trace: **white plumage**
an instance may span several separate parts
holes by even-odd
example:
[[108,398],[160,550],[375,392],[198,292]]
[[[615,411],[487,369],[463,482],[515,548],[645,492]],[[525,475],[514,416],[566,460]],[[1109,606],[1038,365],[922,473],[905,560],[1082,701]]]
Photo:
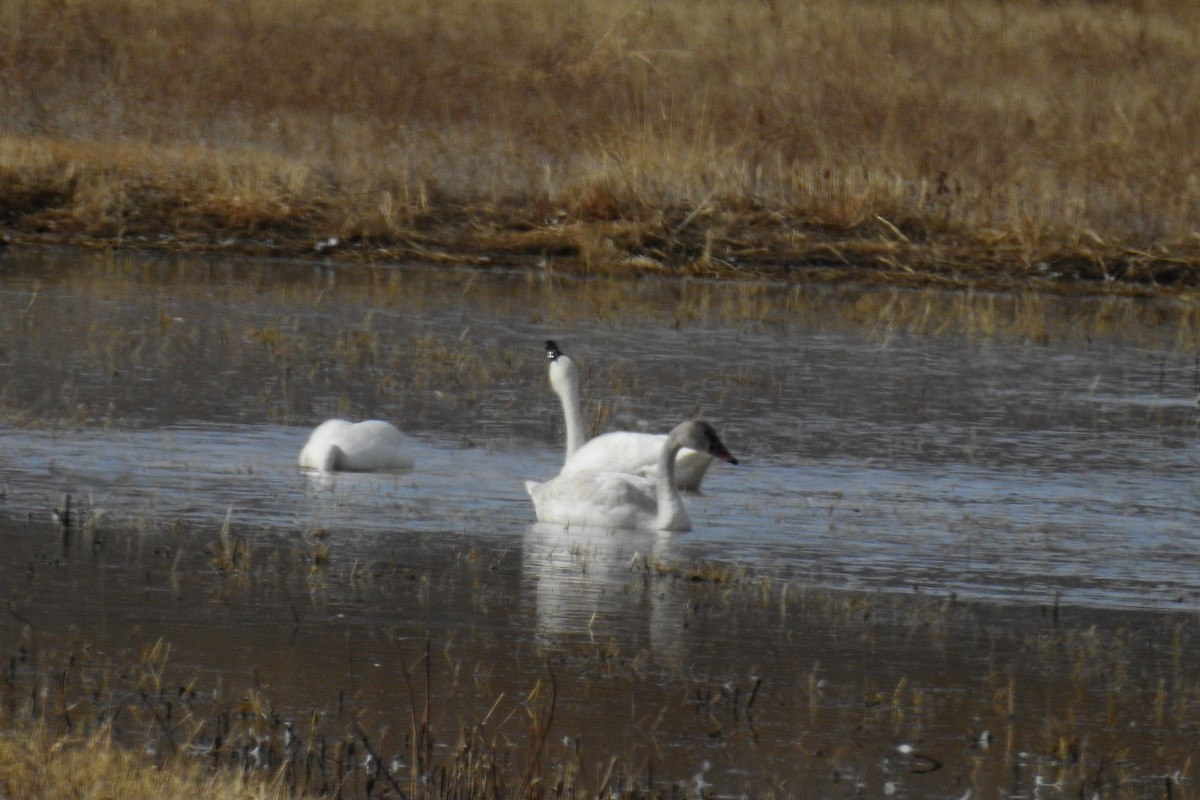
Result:
[[580,471],[562,474],[544,483],[526,482],[526,488],[533,501],[538,522],[611,528],[651,529],[675,531],[691,530],[691,519],[675,484],[676,455],[684,447],[737,464],[708,423],[693,420],[681,424],[665,437],[653,478],[614,471]]
[[[604,471],[634,474],[649,478],[654,476],[667,435],[622,431],[605,433],[587,441],[580,402],[580,380],[578,366],[559,349],[554,341],[546,341],[546,351],[550,361],[549,374],[551,386],[561,400],[567,434],[566,458],[560,474]],[[684,447],[675,458],[675,482],[678,489],[699,490],[713,456]]]
[[320,424],[312,433],[299,454],[299,465],[304,468],[328,472],[342,471],[353,472],[385,471],[407,469],[413,466],[412,460],[405,452],[404,436],[393,424],[380,420],[368,420],[356,423],[340,419],[333,419]]

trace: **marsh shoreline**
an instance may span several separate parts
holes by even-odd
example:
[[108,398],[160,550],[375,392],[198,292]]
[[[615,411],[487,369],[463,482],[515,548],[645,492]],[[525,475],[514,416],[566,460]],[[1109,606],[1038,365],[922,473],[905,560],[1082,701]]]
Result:
[[[419,263],[452,267],[501,268],[548,271],[579,276],[644,276],[785,282],[790,285],[855,285],[884,287],[1043,293],[1054,295],[1196,298],[1200,282],[1200,258],[1159,256],[1130,249],[1095,253],[1062,250],[1030,263],[1028,254],[983,249],[955,241],[915,242],[884,235],[891,226],[886,220],[851,231],[835,231],[816,225],[799,234],[804,225],[731,218],[721,238],[704,231],[671,233],[668,220],[685,212],[658,215],[658,221],[542,224],[516,209],[509,212],[465,210],[446,214],[444,221],[406,237],[340,237],[326,233],[328,228],[247,231],[149,227],[106,236],[79,230],[43,231],[38,224],[5,228],[0,246],[29,249],[70,247],[89,252],[210,255],[215,257],[276,258],[382,266]],[[584,241],[604,252],[598,259]]]
[[979,6],[909,0],[899,3],[710,3],[560,4],[531,0],[481,11],[475,2],[259,1],[228,6],[178,0],[149,7],[126,0],[24,0],[0,8],[0,90],[7,101],[0,117],[0,236],[11,244],[329,259],[349,262],[543,266],[572,273],[693,275],[829,283],[1195,297],[1200,282],[1195,85],[1200,19],[1183,0],[1138,5],[1020,2]]

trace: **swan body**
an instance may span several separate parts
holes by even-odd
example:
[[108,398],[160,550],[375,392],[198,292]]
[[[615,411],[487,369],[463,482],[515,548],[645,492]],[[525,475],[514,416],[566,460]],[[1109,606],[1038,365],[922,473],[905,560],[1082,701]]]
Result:
[[[546,352],[550,361],[549,376],[552,388],[559,397],[562,405],[567,433],[566,458],[560,474],[603,471],[634,474],[653,479],[667,435],[623,431],[605,433],[590,440],[586,439],[580,400],[580,381],[578,366],[559,349],[554,341],[546,341]],[[675,468],[676,487],[686,490],[698,490],[713,459],[710,454],[685,447],[676,455]]]
[[394,425],[380,420],[370,420],[354,423],[340,419],[331,419],[316,427],[298,456],[300,467],[326,472],[344,471],[353,472],[365,472],[407,469],[413,466],[412,460],[404,453],[404,437]]
[[675,471],[677,454],[685,447],[734,464],[738,463],[721,442],[712,426],[705,422],[693,420],[681,424],[665,436],[654,477],[610,471],[582,471],[563,473],[544,483],[526,482],[526,488],[533,501],[538,522],[596,527],[685,531],[692,528],[691,519],[676,486]]

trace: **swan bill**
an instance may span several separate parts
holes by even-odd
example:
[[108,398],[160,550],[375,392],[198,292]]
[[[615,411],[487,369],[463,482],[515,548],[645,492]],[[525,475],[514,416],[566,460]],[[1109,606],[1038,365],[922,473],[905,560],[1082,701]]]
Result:
[[721,444],[717,442],[717,446],[710,448],[709,453],[719,459],[733,465],[738,465],[739,461]]

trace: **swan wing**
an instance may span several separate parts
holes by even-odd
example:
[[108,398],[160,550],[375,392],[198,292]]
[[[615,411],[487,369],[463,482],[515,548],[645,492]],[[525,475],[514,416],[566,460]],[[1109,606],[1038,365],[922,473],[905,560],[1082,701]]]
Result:
[[527,483],[526,487],[533,500],[537,517],[540,522],[608,528],[653,528],[658,510],[654,482],[641,476],[612,472],[576,472],[569,474],[562,474],[541,484]]
[[[589,440],[567,460],[560,474],[606,471],[632,474],[652,478],[656,475],[658,461],[667,436],[663,434],[654,434],[635,432],[609,432]],[[678,452],[675,464],[677,487],[686,490],[698,490],[713,459],[711,455],[685,447]]]
[[667,435],[630,432],[609,432],[593,438],[580,447],[564,465],[561,474],[568,474],[580,472],[610,472],[649,475],[653,475]]

